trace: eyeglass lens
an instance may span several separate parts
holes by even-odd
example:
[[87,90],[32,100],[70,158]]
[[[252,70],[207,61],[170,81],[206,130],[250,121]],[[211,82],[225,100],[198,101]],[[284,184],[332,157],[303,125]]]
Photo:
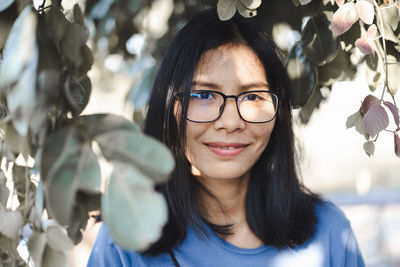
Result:
[[[248,91],[250,92],[243,93],[238,96],[237,103],[238,109],[242,118],[249,122],[266,122],[272,120],[276,114],[277,104],[277,96],[270,92],[266,91]],[[190,96],[187,115],[187,119],[197,122],[207,122],[216,120],[221,114],[224,103],[224,96],[221,94],[213,91],[203,90],[194,90],[190,92]]]

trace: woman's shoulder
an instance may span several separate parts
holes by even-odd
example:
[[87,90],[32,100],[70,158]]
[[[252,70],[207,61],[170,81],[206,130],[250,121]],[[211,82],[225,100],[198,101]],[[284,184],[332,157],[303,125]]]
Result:
[[168,255],[161,255],[156,258],[148,257],[137,252],[125,249],[116,244],[113,240],[105,223],[103,223],[99,230],[89,258],[87,266],[89,267],[94,266],[98,267],[119,266],[174,266],[170,264],[171,261]]
[[319,224],[328,226],[329,225],[349,225],[349,221],[344,213],[340,208],[330,201],[326,200],[321,200],[320,202],[316,204],[316,213],[317,217],[319,220]]

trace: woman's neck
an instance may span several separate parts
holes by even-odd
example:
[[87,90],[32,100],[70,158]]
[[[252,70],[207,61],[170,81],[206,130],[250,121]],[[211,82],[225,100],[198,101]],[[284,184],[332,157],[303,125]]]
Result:
[[245,201],[249,176],[249,175],[232,179],[217,179],[213,178],[197,177],[198,181],[213,195],[211,196],[200,189],[199,196],[198,194],[201,213],[207,220],[213,223],[222,225],[227,224],[237,224],[245,221]]
[[259,247],[262,243],[252,232],[249,227],[246,218],[245,204],[248,182],[251,174],[246,174],[248,175],[233,179],[220,179],[201,177],[197,177],[198,181],[207,189],[212,196],[203,190],[199,190],[198,201],[201,214],[206,220],[214,224],[221,225],[233,225],[231,229],[232,234],[225,238],[228,242],[242,248],[254,248]]

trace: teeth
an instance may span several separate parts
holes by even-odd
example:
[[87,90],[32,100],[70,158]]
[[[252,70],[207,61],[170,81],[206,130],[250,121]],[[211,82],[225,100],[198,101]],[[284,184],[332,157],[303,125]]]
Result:
[[237,148],[239,147],[227,147],[213,146],[216,148],[225,149],[232,150]]

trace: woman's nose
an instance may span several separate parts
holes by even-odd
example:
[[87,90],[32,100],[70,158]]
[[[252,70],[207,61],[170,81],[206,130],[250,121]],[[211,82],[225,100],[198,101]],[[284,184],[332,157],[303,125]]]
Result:
[[221,115],[218,120],[215,121],[214,125],[217,130],[224,129],[229,132],[242,129],[245,127],[245,121],[240,117],[239,112],[236,105],[236,100],[234,99],[227,98],[225,104],[224,108]]

